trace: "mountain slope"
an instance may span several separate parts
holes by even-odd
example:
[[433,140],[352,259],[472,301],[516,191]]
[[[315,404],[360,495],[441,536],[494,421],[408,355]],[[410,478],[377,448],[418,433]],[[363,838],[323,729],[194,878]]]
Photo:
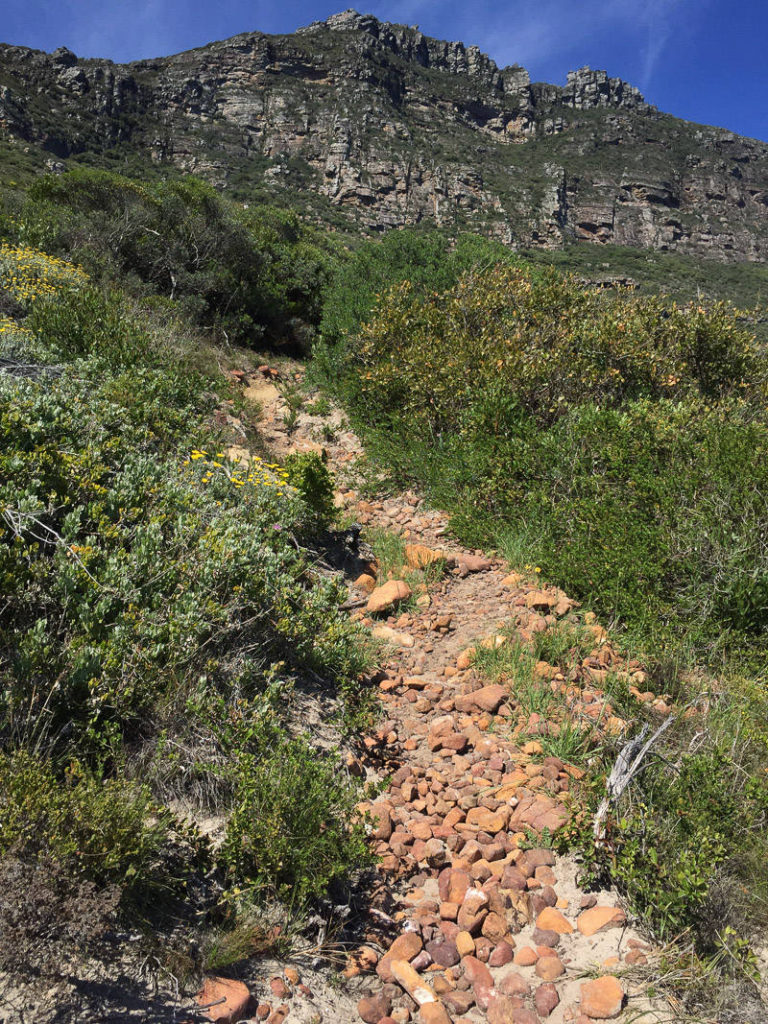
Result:
[[532,83],[519,65],[501,69],[475,47],[429,39],[414,28],[392,25],[349,11],[286,35],[244,34],[172,57],[120,65],[104,60],[82,60],[63,48],[50,55],[14,46],[0,46],[0,139],[17,151],[45,152],[51,160],[136,161],[198,173],[244,198],[259,194],[281,195],[342,226],[376,231],[425,221],[488,232],[512,245],[557,247],[577,239],[678,252],[725,261],[762,261],[768,250],[768,145],[721,129],[699,126],[656,111],[631,85],[588,68],[569,74],[566,87]]

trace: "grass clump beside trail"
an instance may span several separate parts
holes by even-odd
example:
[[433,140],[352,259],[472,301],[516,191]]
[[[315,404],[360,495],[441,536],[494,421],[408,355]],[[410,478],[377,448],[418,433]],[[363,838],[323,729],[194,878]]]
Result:
[[[625,289],[598,291],[551,269],[501,264],[468,272],[438,294],[397,280],[335,350],[333,387],[366,439],[367,450],[399,484],[415,482],[426,489],[435,503],[451,509],[453,530],[470,546],[498,547],[517,566],[536,563],[547,581],[561,586],[613,624],[623,646],[645,658],[656,692],[668,693],[682,711],[690,703],[696,710],[678,721],[632,788],[631,801],[613,825],[611,856],[602,860],[658,934],[669,938],[688,928],[701,951],[716,947],[726,926],[745,937],[767,920],[764,881],[766,800],[765,638],[768,625],[768,367],[764,353],[735,311],[723,304],[679,306]],[[521,691],[531,708],[549,710],[549,696],[531,675],[531,658],[562,660],[566,647],[517,655]],[[595,761],[596,799],[616,750],[610,744]],[[574,733],[568,746],[578,753],[584,737]]]
[[[18,936],[14,946],[0,942],[0,964],[19,965],[14,949],[32,948],[40,935],[88,945],[117,916],[130,922],[173,914],[193,936],[201,921],[232,923],[276,896],[298,913],[326,894],[330,885],[366,860],[363,826],[353,819],[361,785],[341,772],[338,752],[318,750],[303,736],[296,695],[308,680],[336,694],[348,721],[359,721],[366,697],[359,681],[373,660],[362,633],[340,609],[342,588],[314,572],[305,545],[331,523],[333,484],[321,460],[311,456],[278,467],[255,456],[248,465],[230,460],[212,414],[228,396],[228,384],[200,358],[196,336],[169,335],[165,320],[119,291],[96,284],[86,270],[30,246],[4,243],[0,251],[0,456],[0,875],[6,880],[0,907],[0,931]],[[179,811],[220,815],[224,840],[216,850],[179,817]],[[29,888],[61,911],[61,921],[19,913]]]

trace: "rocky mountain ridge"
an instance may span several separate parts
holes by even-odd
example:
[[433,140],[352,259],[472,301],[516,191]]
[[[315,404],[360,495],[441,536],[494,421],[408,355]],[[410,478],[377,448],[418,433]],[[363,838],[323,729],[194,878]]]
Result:
[[98,59],[80,59],[64,48],[48,54],[15,46],[0,46],[0,137],[17,146],[43,148],[53,166],[82,159],[117,162],[126,156],[199,174],[245,199],[265,195],[298,203],[313,214],[347,228],[379,231],[424,221],[489,233],[512,245],[557,247],[576,239],[683,252],[728,261],[765,259],[768,241],[768,145],[723,130],[691,124],[659,112],[630,84],[586,67],[569,74],[566,86],[531,83],[527,71],[516,65],[500,68],[476,47],[429,38],[413,27],[385,23],[349,10],[285,36],[250,32],[170,57],[121,65]]

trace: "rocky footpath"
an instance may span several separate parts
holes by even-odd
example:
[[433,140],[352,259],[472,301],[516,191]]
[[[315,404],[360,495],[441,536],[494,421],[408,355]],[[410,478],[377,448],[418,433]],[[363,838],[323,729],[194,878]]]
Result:
[[[661,717],[670,711],[664,700],[646,689],[641,665],[622,660],[593,616],[582,617],[595,645],[568,674],[541,660],[534,675],[556,698],[547,717],[526,710],[510,684],[489,682],[475,666],[478,649],[522,643],[571,619],[577,607],[563,592],[531,576],[508,572],[500,560],[447,543],[447,517],[426,507],[416,493],[375,501],[362,500],[352,485],[360,444],[336,411],[323,418],[301,413],[291,433],[284,425],[285,408],[279,391],[267,372],[244,383],[264,407],[263,429],[277,450],[323,446],[341,485],[338,502],[364,527],[385,527],[403,537],[406,565],[385,580],[373,561],[350,587],[352,613],[386,643],[388,653],[377,682],[382,714],[372,734],[362,737],[358,753],[348,755],[348,771],[383,783],[379,796],[359,807],[369,817],[378,866],[358,930],[359,941],[345,952],[343,989],[329,987],[327,976],[275,962],[265,965],[256,985],[209,978],[197,999],[209,1021],[243,1020],[388,1024],[583,1024],[604,1020],[652,1022],[671,1019],[668,1008],[645,995],[657,953],[646,943],[614,892],[582,890],[575,861],[553,852],[551,839],[579,815],[581,769],[558,756],[543,756],[542,742],[577,721],[602,734],[621,735],[627,726],[601,687],[609,671],[623,675],[635,700],[652,704]],[[404,575],[436,562],[445,568],[442,578],[413,592]]]

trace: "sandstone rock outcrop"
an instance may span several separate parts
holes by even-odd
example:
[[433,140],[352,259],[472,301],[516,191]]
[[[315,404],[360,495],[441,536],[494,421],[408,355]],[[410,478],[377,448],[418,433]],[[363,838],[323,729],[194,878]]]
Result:
[[476,47],[427,37],[416,28],[382,22],[349,10],[289,35],[272,36],[252,31],[178,55],[119,66],[107,60],[81,59],[65,48],[49,54],[16,46],[0,46],[0,136],[16,146],[39,146],[58,169],[69,157],[121,148],[149,161],[200,174],[237,194],[281,197],[298,191],[319,218],[335,207],[335,217],[373,232],[428,220],[490,233],[509,244],[554,247],[578,239],[683,252],[731,261],[764,259],[768,250],[768,145],[719,129],[690,124],[658,112],[631,85],[588,67],[570,73],[565,87],[531,82],[522,66],[499,67]]

